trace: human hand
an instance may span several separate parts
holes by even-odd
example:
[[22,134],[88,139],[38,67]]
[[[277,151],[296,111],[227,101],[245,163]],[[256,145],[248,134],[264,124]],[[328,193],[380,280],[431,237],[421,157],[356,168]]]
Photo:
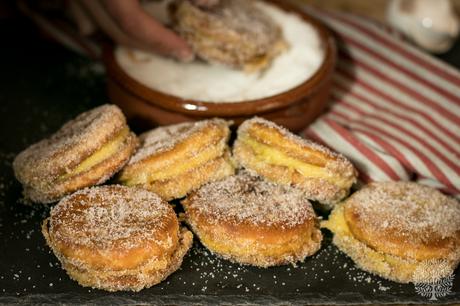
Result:
[[[80,0],[79,2],[84,9],[91,17],[92,21],[117,43],[128,46],[173,57],[183,61],[190,61],[194,57],[193,52],[189,45],[184,40],[171,30],[167,28],[144,11],[138,0]],[[203,5],[211,5],[219,0],[193,0],[199,2]]]
[[205,7],[211,7],[217,5],[219,2],[219,0],[192,0],[193,3],[198,6]]

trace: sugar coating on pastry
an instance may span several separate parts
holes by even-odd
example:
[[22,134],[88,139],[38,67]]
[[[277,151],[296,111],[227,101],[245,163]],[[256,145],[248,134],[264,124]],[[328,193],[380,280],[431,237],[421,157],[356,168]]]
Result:
[[130,131],[123,114],[117,106],[107,104],[95,108],[79,115],[65,124],[53,135],[34,144],[18,154],[13,163],[14,172],[19,181],[23,184],[25,196],[35,202],[46,203],[56,201],[66,194],[82,188],[103,183],[107,180],[128,161],[138,144],[136,136]]
[[[216,118],[214,119],[192,122],[187,122],[171,125],[159,127],[144,133],[139,136],[142,145],[132,157],[127,165],[130,165],[136,163],[154,155],[168,151],[174,148],[178,144],[182,142],[194,134],[206,128],[211,125],[216,126],[220,129],[227,131],[230,124],[231,122]],[[225,144],[228,139],[228,133],[226,132],[218,139],[220,144],[223,142]]]
[[141,144],[139,149],[119,175],[118,179],[122,183],[129,186],[139,186],[155,192],[166,200],[182,197],[210,181],[218,180],[234,173],[234,166],[229,152],[228,141],[230,133],[230,122],[220,119],[212,119],[195,122],[190,122],[160,127],[140,135]]
[[259,174],[274,182],[294,186],[303,190],[309,199],[318,201],[330,207],[349,194],[350,187],[357,181],[357,172],[349,160],[342,155],[307,139],[303,138],[272,122],[259,117],[255,117],[242,123],[238,130],[238,135],[233,150],[236,161],[243,167]]
[[18,170],[27,167],[36,175],[41,177],[45,177],[50,174],[59,175],[64,171],[71,168],[80,161],[75,159],[75,155],[89,155],[103,144],[117,131],[123,127],[125,122],[119,109],[113,105],[103,105],[82,114],[63,125],[61,129],[50,137],[30,146],[27,150],[23,151],[17,158]]
[[60,261],[70,277],[82,285],[111,291],[126,290],[137,291],[160,282],[179,267],[185,254],[192,244],[192,236],[190,232],[180,228],[174,210],[157,195],[146,190],[115,185],[109,185],[84,189],[64,198],[51,210],[49,218],[45,220],[42,230],[48,244]]
[[279,225],[282,227],[290,227],[301,224],[307,220],[313,219],[315,215],[309,201],[298,191],[268,182],[261,179],[248,173],[242,173],[214,183],[205,185],[195,194],[193,200],[188,207],[196,209],[197,212],[214,216],[209,222],[216,224],[223,221],[228,222],[240,223],[249,222],[256,225]]
[[357,238],[380,251],[399,256],[408,256],[420,260],[429,259],[444,258],[460,247],[460,204],[455,200],[430,187],[412,182],[383,182],[371,184],[348,198],[344,213],[350,229]]
[[356,192],[348,199],[333,210],[328,220],[322,222],[322,226],[331,230],[334,234],[333,243],[353,259],[358,266],[365,270],[391,280],[399,282],[425,282],[436,281],[451,274],[460,261],[460,203],[432,188],[411,182],[381,182],[371,184]]
[[374,231],[390,231],[403,237],[408,236],[417,242],[423,242],[433,239],[433,235],[441,239],[458,235],[460,230],[460,203],[453,198],[445,195],[433,188],[412,182],[383,182],[372,184],[356,193],[350,200],[349,208],[358,212],[360,216],[359,221],[362,227],[370,228]]
[[175,25],[179,32],[193,48],[196,54],[207,61],[219,63],[249,71],[257,71],[264,68],[270,64],[271,59],[287,48],[280,27],[267,15],[250,1],[238,0],[221,0],[218,4],[208,8],[203,8],[195,5],[188,1],[177,1],[173,14]]
[[209,161],[195,168],[180,174],[179,176],[149,182],[142,185],[143,188],[154,192],[162,196],[166,200],[170,200],[176,198],[181,198],[194,190],[198,189],[201,186],[209,182],[219,180],[227,176],[234,174],[235,168],[231,157],[230,152],[226,151],[222,156]]
[[171,149],[178,143],[185,139],[199,129],[201,124],[192,124],[188,122],[178,124],[160,127],[144,133],[139,136],[142,146],[131,158],[128,165],[136,163],[151,156]]
[[264,267],[290,263],[303,260],[314,253],[319,249],[322,236],[318,226],[317,219],[310,203],[299,190],[274,184],[245,172],[236,175],[228,177],[223,180],[207,184],[183,201],[187,221],[205,246],[213,252],[225,258],[241,263]]

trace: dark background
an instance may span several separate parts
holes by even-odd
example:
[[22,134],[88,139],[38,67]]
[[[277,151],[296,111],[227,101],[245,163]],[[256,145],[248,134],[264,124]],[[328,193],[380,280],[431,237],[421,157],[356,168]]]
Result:
[[[137,293],[111,293],[81,287],[69,279],[45,243],[40,231],[40,224],[47,215],[50,208],[39,205],[32,206],[23,204],[21,198],[21,186],[14,178],[11,167],[14,156],[29,145],[57,130],[63,123],[80,113],[97,105],[109,102],[105,93],[104,75],[100,64],[71,52],[45,38],[30,21],[20,16],[11,5],[0,3],[0,242],[0,303],[82,303],[95,302],[108,304],[131,303],[179,304],[190,303],[297,303],[428,303],[428,298],[417,295],[412,284],[403,285],[387,281],[357,269],[352,262],[331,244],[329,232],[324,231],[325,239],[321,251],[297,267],[287,266],[265,269],[241,266],[215,257],[197,243],[184,261],[182,268],[161,284]],[[460,302],[460,278],[457,276],[450,295],[441,298],[434,302],[445,303]],[[458,41],[454,49],[438,58],[460,68],[460,45]]]

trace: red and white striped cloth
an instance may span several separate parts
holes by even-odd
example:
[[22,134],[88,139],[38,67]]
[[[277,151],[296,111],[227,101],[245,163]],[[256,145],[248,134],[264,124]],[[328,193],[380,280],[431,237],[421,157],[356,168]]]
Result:
[[[411,46],[393,31],[362,17],[346,14],[328,12],[305,8],[309,12],[325,22],[336,33],[339,52],[339,59],[332,90],[330,110],[304,131],[303,135],[323,143],[347,156],[357,166],[362,181],[413,180],[432,186],[460,198],[460,75],[459,71]],[[99,46],[92,41],[80,35],[68,25],[56,24],[24,6],[23,11],[30,16],[48,33],[67,46],[91,57],[97,57],[100,52]]]
[[460,75],[459,71],[411,46],[400,38],[364,18],[341,13],[335,13],[308,9],[308,11],[326,23],[336,33],[339,52],[338,65],[334,76],[330,109],[304,131],[303,135],[316,140],[347,156],[357,166],[362,181],[413,180],[439,189],[456,197],[460,197]]

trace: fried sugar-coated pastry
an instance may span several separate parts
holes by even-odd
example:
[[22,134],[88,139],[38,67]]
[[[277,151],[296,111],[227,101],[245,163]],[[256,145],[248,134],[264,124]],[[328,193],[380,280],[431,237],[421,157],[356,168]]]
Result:
[[197,189],[207,182],[217,180],[234,173],[234,166],[229,153],[228,142],[230,133],[229,122],[219,119],[213,119],[197,122],[192,122],[160,127],[140,135],[141,144],[139,149],[119,175],[118,180],[123,184],[129,186],[138,186],[155,192],[168,201],[173,199],[180,198],[192,191]]
[[309,199],[318,201],[329,207],[348,195],[351,187],[357,180],[357,172],[353,166],[345,157],[309,140],[300,137],[279,126],[274,123],[261,118],[256,117],[242,123],[238,130],[233,152],[235,159],[239,165],[264,177],[273,182],[292,186],[302,189]]
[[171,206],[154,193],[138,188],[133,188],[117,185],[107,185],[83,189],[62,199],[50,212],[50,217],[45,220],[42,226],[42,231],[47,243],[61,263],[69,276],[83,286],[112,291],[138,291],[159,283],[180,267],[183,257],[191,246],[193,238],[191,232],[181,227]]
[[299,190],[266,181],[259,177],[244,172],[216,182],[209,183],[182,201],[185,212],[186,221],[205,247],[217,255],[235,262],[262,267],[274,266],[298,262],[315,253],[320,247],[322,236],[317,218],[310,203]]
[[342,203],[336,206],[327,220],[322,222],[322,226],[330,230],[334,233],[333,243],[341,250],[353,259],[357,266],[362,269],[393,281],[404,283],[411,282],[433,282],[449,275],[454,271],[460,260],[460,204],[455,200],[432,188],[411,182],[381,182],[368,185],[356,192]]
[[130,131],[123,114],[117,106],[107,104],[81,114],[61,127],[55,134],[32,145],[17,155],[13,163],[14,172],[16,177],[23,185],[25,198],[37,203],[48,203],[56,201],[66,195],[83,188],[100,184],[106,181],[126,164],[138,145],[137,137]]
[[179,0],[174,5],[172,11],[172,18],[180,35],[185,38],[199,57],[207,61],[222,64],[249,72],[259,71],[267,67],[275,57],[287,49],[287,44],[283,38],[281,29],[274,21],[250,1],[240,0],[221,0],[217,5],[207,8],[196,6],[191,1]]

